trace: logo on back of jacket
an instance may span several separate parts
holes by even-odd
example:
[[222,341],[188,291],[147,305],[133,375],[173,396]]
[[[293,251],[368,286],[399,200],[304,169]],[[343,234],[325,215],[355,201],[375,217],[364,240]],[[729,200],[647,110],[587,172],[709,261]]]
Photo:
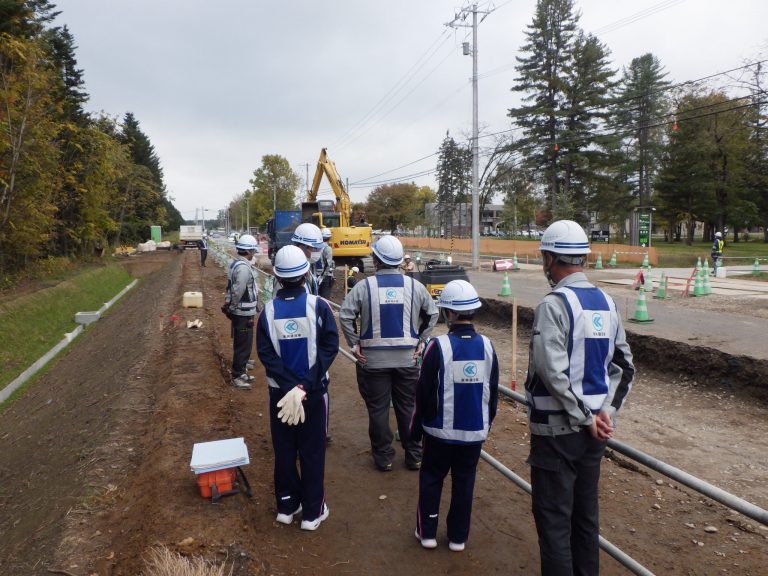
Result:
[[289,339],[302,338],[299,325],[295,319],[290,319],[284,322],[283,327],[284,338]]
[[592,332],[591,337],[602,338],[607,337],[605,329],[603,314],[599,312],[593,312],[591,318]]
[[479,367],[477,363],[469,361],[471,362],[465,362],[461,368],[461,377],[457,380],[462,383],[477,383],[480,381],[479,374]]

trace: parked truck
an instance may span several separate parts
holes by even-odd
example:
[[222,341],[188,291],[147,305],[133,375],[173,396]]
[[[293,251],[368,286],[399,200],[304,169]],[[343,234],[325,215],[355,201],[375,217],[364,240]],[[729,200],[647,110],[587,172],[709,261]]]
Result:
[[295,229],[301,222],[301,210],[276,210],[272,218],[267,221],[268,247],[268,256],[273,263],[277,251],[284,246],[290,244],[292,235]]
[[198,246],[198,241],[202,240],[203,232],[203,227],[200,225],[181,225],[179,233],[179,244],[182,248],[193,247],[193,248]]

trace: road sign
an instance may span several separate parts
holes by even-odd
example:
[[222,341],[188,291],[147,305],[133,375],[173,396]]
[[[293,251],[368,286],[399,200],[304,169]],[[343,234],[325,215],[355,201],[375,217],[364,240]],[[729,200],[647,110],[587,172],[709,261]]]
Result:
[[639,236],[638,240],[641,247],[649,247],[650,245],[651,216],[650,212],[642,212],[639,214],[638,227]]

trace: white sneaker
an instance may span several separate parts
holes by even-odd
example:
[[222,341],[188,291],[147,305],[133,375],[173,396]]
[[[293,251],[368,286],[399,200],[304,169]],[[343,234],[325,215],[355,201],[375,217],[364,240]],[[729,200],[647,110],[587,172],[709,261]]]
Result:
[[422,539],[417,529],[414,536],[420,541],[423,548],[429,549],[433,549],[437,547],[437,543],[436,539]]
[[452,551],[459,552],[464,551],[465,547],[465,543],[459,543],[449,542],[449,549]]
[[286,514],[278,513],[276,517],[276,521],[280,523],[288,525],[292,524],[294,515],[301,512],[302,508],[300,503],[298,507],[294,512],[290,514]]
[[255,365],[255,361],[253,360],[248,360],[246,366],[247,369],[253,369]]
[[250,390],[251,386],[250,382],[242,375],[232,380],[231,383],[235,388],[241,389]]
[[253,376],[246,374],[244,374],[240,376],[242,378],[249,382],[252,382],[256,380],[257,379]]
[[328,504],[324,504],[323,512],[319,517],[312,521],[306,520],[302,520],[301,527],[302,530],[314,531],[319,527],[321,523],[328,518],[329,514],[329,509],[327,505]]

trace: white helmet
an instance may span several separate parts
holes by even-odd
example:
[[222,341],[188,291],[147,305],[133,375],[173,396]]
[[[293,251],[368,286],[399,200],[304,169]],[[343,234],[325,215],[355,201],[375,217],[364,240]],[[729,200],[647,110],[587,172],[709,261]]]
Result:
[[409,254],[405,254],[403,258],[407,260],[412,258],[411,257]]
[[273,270],[276,277],[283,278],[297,278],[303,276],[310,268],[309,263],[302,250],[296,246],[292,245],[287,245],[282,248],[276,253]]
[[317,226],[311,223],[301,223],[295,230],[291,238],[292,242],[306,245],[312,248],[320,248],[323,242],[321,230]]
[[542,235],[540,245],[540,250],[562,255],[575,256],[585,255],[591,253],[588,240],[586,234],[581,226],[576,222],[569,220],[560,220],[551,224]]
[[374,254],[385,264],[391,266],[400,265],[403,261],[403,248],[401,243],[396,237],[389,235],[385,235],[371,245]]
[[245,235],[240,236],[235,245],[236,249],[241,250],[255,250],[258,248],[258,244],[256,240],[253,236],[248,234],[243,234]]
[[321,231],[322,236],[323,240],[325,240],[330,239],[332,234],[330,229],[324,227]]
[[715,237],[718,238],[722,238],[722,233],[718,231],[718,232],[715,233]]
[[436,305],[439,307],[445,308],[459,312],[475,310],[481,307],[481,303],[477,292],[473,286],[468,282],[464,280],[454,280],[447,283],[444,288]]

